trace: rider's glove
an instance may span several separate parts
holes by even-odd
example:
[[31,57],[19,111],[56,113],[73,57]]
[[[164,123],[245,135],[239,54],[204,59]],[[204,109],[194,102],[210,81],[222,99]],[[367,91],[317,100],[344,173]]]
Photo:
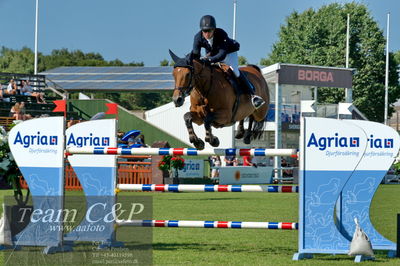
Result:
[[201,57],[200,60],[202,63],[207,64],[211,64],[210,58],[205,56],[206,57]]

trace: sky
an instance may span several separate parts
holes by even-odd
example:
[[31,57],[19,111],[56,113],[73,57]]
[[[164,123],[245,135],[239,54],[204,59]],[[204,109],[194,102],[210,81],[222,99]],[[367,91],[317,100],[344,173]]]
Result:
[[[202,15],[210,14],[216,18],[217,26],[226,30],[231,38],[233,29],[233,0],[130,0],[39,0],[38,51],[46,55],[50,54],[52,50],[66,48],[70,50],[79,50],[99,53],[107,60],[119,59],[125,63],[134,62],[142,62],[147,66],[159,66],[161,60],[169,59],[168,48],[180,56],[188,53],[192,50],[193,37],[199,30],[199,22]],[[239,55],[246,57],[249,63],[257,64],[270,53],[273,45],[278,39],[278,33],[286,18],[294,11],[302,12],[309,8],[317,9],[326,4],[352,2],[343,0],[237,0],[236,27],[236,38],[241,44]],[[15,49],[20,49],[25,46],[34,49],[35,10],[36,0],[0,0],[0,46]],[[386,25],[387,13],[390,12],[390,20],[389,51],[400,51],[400,0],[360,0],[355,1],[366,5],[386,36]]]

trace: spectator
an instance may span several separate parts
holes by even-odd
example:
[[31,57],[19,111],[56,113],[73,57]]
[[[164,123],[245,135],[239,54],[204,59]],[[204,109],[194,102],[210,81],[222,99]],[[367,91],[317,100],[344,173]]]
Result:
[[256,167],[257,165],[252,162],[252,156],[243,156],[243,166],[252,166]]
[[10,114],[9,116],[16,120],[23,120],[23,116],[21,112],[20,105],[21,104],[17,102],[14,106],[13,105],[11,109],[10,110]]
[[[292,171],[289,169],[283,169],[282,172],[282,176],[284,177],[288,177],[293,175]],[[290,167],[291,166],[287,163],[286,159],[282,158],[281,161],[281,167],[286,168]]]
[[225,156],[224,160],[227,167],[228,166],[237,166],[238,164],[237,160],[235,156]]
[[148,147],[145,143],[145,138],[143,134],[139,135],[136,139],[136,142],[135,143],[139,145],[142,145],[140,146],[144,148]]
[[146,146],[144,136],[143,134],[139,135],[133,134],[128,138],[127,142],[127,146],[130,148],[142,148],[147,147],[147,144]]
[[134,144],[135,146],[136,140],[135,142],[135,137],[130,137],[127,141],[127,145],[130,149]]
[[14,79],[11,79],[5,91],[3,92],[1,89],[1,98],[4,98],[4,96],[9,96],[18,94],[17,93],[17,87],[15,82]]
[[210,157],[212,166],[213,167],[211,173],[211,179],[213,179],[213,180],[219,177],[219,168],[221,165],[221,161],[220,156],[216,155]]
[[26,114],[25,102],[21,102],[19,107],[20,109],[20,113],[22,116],[22,120],[27,120],[32,118],[33,117],[29,114]]
[[33,88],[33,93],[30,95],[36,97],[37,103],[41,103],[46,104],[46,102],[44,98],[44,94],[42,90],[40,89],[35,88],[34,90]]
[[67,128],[68,128],[80,122],[78,120],[74,120],[74,117],[71,117],[68,122],[67,124]]
[[28,80],[22,80],[22,83],[20,91],[21,95],[30,96],[32,96],[33,92],[32,87],[31,88],[30,84]]

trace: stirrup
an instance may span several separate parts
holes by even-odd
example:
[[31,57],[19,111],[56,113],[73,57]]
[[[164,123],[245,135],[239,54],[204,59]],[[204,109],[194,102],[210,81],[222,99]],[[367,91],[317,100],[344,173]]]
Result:
[[256,110],[260,108],[261,106],[265,104],[265,102],[260,96],[252,95],[251,100],[253,105]]

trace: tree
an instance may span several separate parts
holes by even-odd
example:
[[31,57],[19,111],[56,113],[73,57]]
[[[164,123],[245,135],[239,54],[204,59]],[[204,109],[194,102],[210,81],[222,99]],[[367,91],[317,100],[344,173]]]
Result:
[[169,65],[169,61],[167,59],[163,59],[165,60],[160,61],[160,66],[168,66]]
[[259,64],[263,66],[268,66],[274,64],[274,62],[269,58],[263,58],[261,59]]
[[21,73],[27,73],[34,74],[34,54],[30,48],[24,47],[19,51],[11,49],[4,47],[0,48],[0,72]]
[[400,50],[398,52],[397,50],[394,54],[394,57],[396,64],[398,68],[399,71],[400,69]]
[[[266,63],[275,63],[279,62],[299,64],[306,64],[337,67],[345,67],[346,30],[347,14],[350,14],[350,49],[349,64],[351,68],[355,68],[356,72],[353,78],[353,98],[355,106],[371,120],[378,121],[383,121],[384,115],[384,89],[385,67],[385,39],[382,31],[371,16],[365,5],[353,2],[345,4],[336,3],[323,6],[318,10],[308,9],[302,13],[294,12],[287,18],[285,24],[281,26],[279,35],[280,39],[273,45],[273,49],[268,58],[261,60]],[[390,53],[389,104],[393,104],[400,95],[400,88],[396,69],[395,56]],[[336,103],[344,100],[344,90],[335,88],[320,88],[318,92],[318,102]]]
[[[143,62],[131,62],[127,64],[123,63],[121,60],[117,59],[111,61],[107,61],[98,53],[85,53],[79,50],[69,51],[68,49],[64,48],[59,50],[53,50],[50,55],[44,55],[38,52],[38,71],[41,72],[63,66],[144,66]],[[21,73],[34,74],[34,52],[29,48],[25,47],[20,50],[15,50],[4,47],[1,47],[0,52],[0,72]]]
[[239,56],[238,59],[238,64],[241,65],[247,65],[248,63],[247,59],[243,56]]

